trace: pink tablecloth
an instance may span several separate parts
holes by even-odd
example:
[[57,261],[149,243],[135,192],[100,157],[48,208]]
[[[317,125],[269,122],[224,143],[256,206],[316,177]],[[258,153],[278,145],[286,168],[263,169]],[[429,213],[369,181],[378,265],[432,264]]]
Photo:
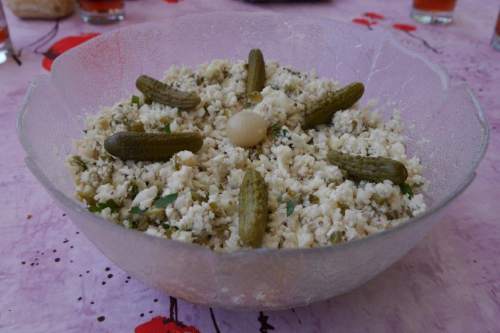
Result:
[[[345,21],[350,21],[368,11],[382,12],[387,18],[372,28],[390,30],[407,47],[418,51],[448,70],[453,80],[467,82],[479,98],[492,126],[491,145],[474,182],[466,192],[454,202],[441,224],[434,228],[431,234],[397,264],[362,287],[346,295],[304,308],[270,313],[235,313],[214,308],[214,315],[221,332],[262,332],[274,330],[281,332],[498,332],[500,328],[500,182],[500,53],[488,47],[499,5],[495,0],[458,1],[455,24],[448,27],[418,26],[413,36],[390,28],[394,22],[414,24],[408,17],[409,1],[383,1],[339,0],[307,4],[253,5],[234,0],[182,0],[174,4],[158,0],[127,1],[128,18],[121,24],[103,27],[84,25],[76,15],[62,21],[56,39],[85,32],[107,31],[131,24],[199,11],[228,10],[269,10],[307,15],[320,15]],[[51,200],[24,165],[23,154],[15,133],[15,117],[29,81],[36,75],[43,73],[41,57],[28,48],[23,51],[21,68],[12,62],[0,66],[0,323],[0,332],[133,332],[136,327],[156,316],[168,316],[171,301],[168,296],[133,279],[110,262],[85,239]],[[54,23],[21,21],[7,13],[14,42],[17,47],[27,45],[51,29]],[[178,319],[196,327],[202,332],[216,332],[208,308],[178,301]]]

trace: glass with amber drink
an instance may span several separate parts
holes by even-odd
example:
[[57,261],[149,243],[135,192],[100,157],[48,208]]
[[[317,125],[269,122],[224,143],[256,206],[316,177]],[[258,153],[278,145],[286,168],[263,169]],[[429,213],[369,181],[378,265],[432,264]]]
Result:
[[94,24],[103,24],[117,22],[123,20],[125,16],[124,9],[124,0],[78,0],[79,6],[80,15],[83,21]]
[[412,18],[421,23],[428,24],[448,24],[452,22],[453,18],[453,12],[456,4],[456,0],[414,0],[411,15]]

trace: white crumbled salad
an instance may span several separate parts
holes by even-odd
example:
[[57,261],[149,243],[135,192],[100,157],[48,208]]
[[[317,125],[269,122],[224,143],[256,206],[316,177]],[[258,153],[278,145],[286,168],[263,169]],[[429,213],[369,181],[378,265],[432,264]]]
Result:
[[[341,88],[340,84],[329,79],[318,78],[315,73],[299,72],[270,61],[265,64],[265,86],[250,102],[246,94],[247,61],[214,60],[195,69],[173,66],[166,73],[163,82],[178,90],[196,92],[202,101],[193,109],[188,111],[150,101],[140,94],[86,117],[83,137],[76,141],[76,153],[67,159],[76,185],[76,196],[93,212],[115,223],[159,237],[203,245],[217,251],[233,251],[245,247],[239,236],[239,193],[246,170],[251,168],[261,175],[267,186],[268,216],[260,247],[269,248],[306,248],[327,246],[361,238],[396,226],[427,210],[422,192],[427,183],[422,174],[422,166],[417,156],[407,156],[401,118],[397,111],[386,121],[374,110],[373,104],[361,101],[346,110],[337,111],[329,123],[303,131],[301,124],[311,105],[329,93]],[[122,160],[108,153],[103,142],[113,134],[125,131],[159,133],[198,132],[203,138],[202,148],[195,152],[184,150],[175,153],[169,160],[157,162]],[[346,172],[328,161],[327,153],[332,150],[359,156],[386,157],[404,164],[408,175],[403,187],[388,180],[373,182],[348,179]],[[229,118],[243,110],[258,115],[266,125],[266,134],[260,142],[252,147],[239,147],[226,135]]]

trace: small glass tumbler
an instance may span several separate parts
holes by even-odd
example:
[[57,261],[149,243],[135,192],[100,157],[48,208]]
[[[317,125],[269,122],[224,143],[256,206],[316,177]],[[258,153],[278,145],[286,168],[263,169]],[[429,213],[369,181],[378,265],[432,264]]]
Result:
[[456,4],[456,0],[414,0],[412,10],[410,14],[412,18],[421,23],[428,24],[448,24],[452,22],[453,18],[453,12]]
[[495,31],[492,38],[491,42],[491,46],[495,49],[499,51],[500,51],[500,10],[499,12],[496,24]]
[[80,15],[83,21],[88,23],[95,24],[104,24],[118,22],[123,20],[125,16],[124,7],[124,0],[78,0],[79,5],[79,9]]
[[12,47],[10,41],[8,29],[7,24],[3,10],[2,4],[1,0],[0,1],[0,64],[6,62],[8,58],[8,56],[12,51]]

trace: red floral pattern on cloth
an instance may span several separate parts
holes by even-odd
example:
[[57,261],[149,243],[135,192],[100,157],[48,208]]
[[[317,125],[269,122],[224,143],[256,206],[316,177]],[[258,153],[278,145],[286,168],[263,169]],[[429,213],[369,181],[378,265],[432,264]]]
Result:
[[187,326],[180,322],[177,322],[171,319],[166,318],[164,317],[158,316],[147,322],[142,324],[135,328],[135,333],[201,333],[198,329],[192,326]]
[[351,21],[356,24],[363,25],[371,29],[371,26],[378,24],[378,20],[381,20],[385,19],[385,16],[381,14],[374,12],[365,12],[362,17],[355,18]]
[[372,26],[371,25],[371,24],[370,20],[369,20],[365,18],[355,18],[351,21],[354,23],[367,26],[368,27]]
[[[379,20],[384,20],[385,16],[382,14],[374,12],[365,12],[362,16],[364,17],[359,17],[352,19],[352,22],[356,24],[363,25],[371,29],[372,26],[377,24]],[[409,33],[414,31],[418,28],[414,25],[402,23],[392,23],[392,28]]]
[[77,36],[70,36],[63,38],[56,42],[44,53],[44,57],[42,61],[42,67],[49,71],[51,70],[52,64],[55,59],[63,53],[70,49],[83,43],[99,35],[98,33],[90,33]]
[[364,16],[374,20],[382,20],[386,17],[384,15],[374,12],[367,12],[362,15]]
[[395,22],[389,18],[387,18],[382,14],[374,12],[366,12],[362,14],[362,17],[357,17],[351,20],[354,23],[360,25],[366,26],[369,30],[373,30],[373,26],[382,21],[381,27],[388,27],[405,33],[412,38],[418,40],[428,49],[436,54],[440,54],[440,50],[434,47],[425,39],[421,37],[414,33],[417,29],[417,26],[410,24],[405,23]]
[[416,30],[417,29],[416,26],[408,24],[398,23],[396,23],[392,25],[393,28],[399,30],[407,32],[411,32]]

